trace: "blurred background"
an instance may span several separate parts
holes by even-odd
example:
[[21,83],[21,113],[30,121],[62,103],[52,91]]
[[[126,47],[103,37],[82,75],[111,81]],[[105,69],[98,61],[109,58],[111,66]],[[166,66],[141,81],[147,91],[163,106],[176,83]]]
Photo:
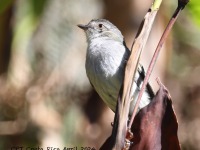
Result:
[[[76,25],[88,23],[91,19],[98,18],[106,18],[115,24],[122,32],[124,36],[128,47],[130,48],[138,28],[152,1],[137,0],[125,0],[127,1],[113,0],[1,0],[0,3],[0,149],[3,150],[11,149],[12,146],[19,146],[37,148],[53,147],[62,149],[64,147],[94,147],[98,149],[110,134],[112,129],[111,124],[114,115],[112,111],[106,107],[92,88],[87,78],[84,65],[87,45],[85,35]],[[169,90],[172,97],[174,108],[178,119],[179,125],[178,134],[181,146],[183,150],[195,150],[200,149],[200,64],[200,0],[192,0],[181,14],[165,44],[161,53],[150,81],[155,92],[159,89],[154,78],[159,77]],[[177,1],[164,1],[162,4],[154,23],[153,28],[142,56],[141,61],[146,69],[161,35],[177,5]]]

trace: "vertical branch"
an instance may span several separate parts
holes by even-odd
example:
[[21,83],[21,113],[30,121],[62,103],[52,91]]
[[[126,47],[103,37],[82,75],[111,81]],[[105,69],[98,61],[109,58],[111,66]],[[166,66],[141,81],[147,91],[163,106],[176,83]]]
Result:
[[135,107],[133,111],[133,113],[129,124],[128,127],[130,129],[132,125],[134,119],[140,102],[144,91],[147,84],[150,76],[154,67],[159,54],[162,47],[164,43],[164,42],[169,34],[174,24],[177,19],[179,14],[183,8],[184,8],[188,1],[186,3],[182,0],[179,0],[178,2],[178,6],[169,22],[161,38],[155,51],[152,59],[148,68],[146,76],[142,85],[142,87],[139,93],[138,99],[137,99]]
[[134,81],[134,76],[137,69],[138,64],[140,56],[145,45],[152,27],[152,25],[158,10],[162,1],[163,0],[155,0],[151,7],[144,18],[143,22],[141,24],[140,28],[136,37],[133,44],[131,54],[128,61],[126,66],[125,71],[124,81],[122,85],[123,87],[123,91],[122,96],[120,93],[119,97],[121,97],[118,101],[118,112],[115,114],[118,115],[119,120],[118,121],[119,125],[118,125],[116,141],[114,148],[117,149],[121,149],[125,146],[124,142],[125,138],[127,129],[127,124],[130,101],[131,97],[131,93],[130,93],[132,85]]

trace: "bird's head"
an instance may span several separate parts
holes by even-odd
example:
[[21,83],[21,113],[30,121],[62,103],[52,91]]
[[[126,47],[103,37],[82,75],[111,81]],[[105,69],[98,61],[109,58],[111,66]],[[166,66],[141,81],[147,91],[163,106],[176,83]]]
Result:
[[97,38],[101,38],[123,42],[124,39],[123,36],[118,28],[110,22],[108,20],[104,19],[93,19],[86,25],[82,25],[80,24],[77,26],[85,31],[88,42],[92,41],[92,40]]

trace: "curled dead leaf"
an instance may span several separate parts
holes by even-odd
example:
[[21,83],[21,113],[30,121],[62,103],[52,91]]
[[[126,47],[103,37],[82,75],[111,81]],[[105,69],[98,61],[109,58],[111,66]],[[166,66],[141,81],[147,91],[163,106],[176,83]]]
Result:
[[173,108],[171,98],[167,89],[161,84],[159,91],[157,93],[149,105],[148,105],[139,111],[139,112],[136,116],[133,123],[132,130],[134,135],[134,139],[132,140],[133,144],[130,149],[133,150],[180,150],[180,147],[178,138],[177,133],[178,127],[178,123]]

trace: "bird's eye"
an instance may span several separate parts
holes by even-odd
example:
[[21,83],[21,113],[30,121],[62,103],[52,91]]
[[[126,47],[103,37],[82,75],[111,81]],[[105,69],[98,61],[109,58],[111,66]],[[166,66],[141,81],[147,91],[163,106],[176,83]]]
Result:
[[97,25],[100,27],[98,28],[102,28],[103,25],[101,24]]

